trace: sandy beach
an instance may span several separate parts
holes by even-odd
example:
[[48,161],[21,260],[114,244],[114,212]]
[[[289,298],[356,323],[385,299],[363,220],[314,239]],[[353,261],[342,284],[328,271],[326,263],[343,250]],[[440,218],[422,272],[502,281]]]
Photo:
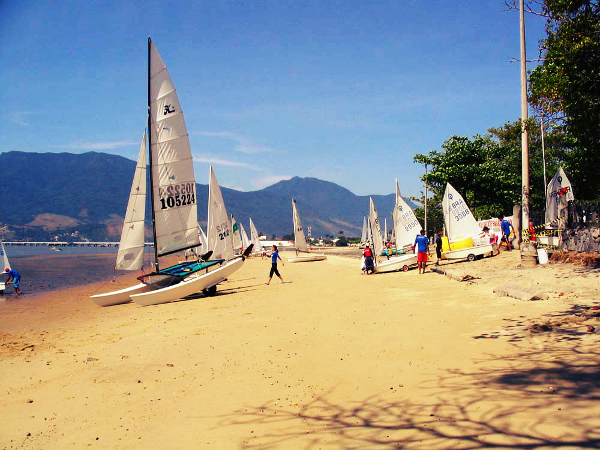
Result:
[[[279,269],[288,283],[265,285],[271,262],[254,257],[220,287],[217,295],[144,308],[131,303],[102,309],[87,297],[129,283],[134,276],[25,297],[19,301],[9,297],[0,308],[0,372],[2,376],[0,447],[10,449],[120,448],[182,449],[199,448],[228,449],[380,449],[395,448],[422,449],[572,449],[600,447],[600,378],[597,371],[600,360],[600,324],[595,306],[600,305],[599,270],[566,264],[553,264],[527,269],[519,268],[519,252],[506,253],[471,263],[446,264],[441,267],[474,274],[469,281],[459,282],[441,274],[410,272],[362,276],[357,259],[329,254],[327,261],[285,265]],[[547,292],[549,299],[528,302],[492,294],[495,286],[512,281]],[[549,324],[542,332],[537,325]]]

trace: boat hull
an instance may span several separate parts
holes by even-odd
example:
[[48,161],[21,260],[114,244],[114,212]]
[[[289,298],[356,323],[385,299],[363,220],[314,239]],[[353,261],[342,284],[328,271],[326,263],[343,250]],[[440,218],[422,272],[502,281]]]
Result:
[[95,295],[90,297],[96,304],[103,307],[126,303],[131,301],[130,295],[154,290],[156,287],[152,285],[143,283],[138,283],[140,284],[123,289],[111,292]]
[[447,260],[467,259],[470,261],[472,261],[478,256],[494,252],[494,246],[491,244],[480,245],[482,246],[469,247],[451,251],[444,251],[443,254]]
[[407,271],[410,266],[417,264],[417,254],[405,254],[379,263],[375,266],[374,271],[376,273],[384,273],[398,271],[400,270]]
[[301,255],[299,256],[294,257],[290,258],[287,258],[287,262],[292,263],[306,262],[317,261],[325,260],[328,258],[324,255]]
[[177,284],[164,288],[142,293],[131,295],[131,300],[142,306],[146,306],[172,302],[187,296],[195,294],[217,285],[240,268],[245,261],[241,258],[237,258],[216,269],[203,274],[194,274]]

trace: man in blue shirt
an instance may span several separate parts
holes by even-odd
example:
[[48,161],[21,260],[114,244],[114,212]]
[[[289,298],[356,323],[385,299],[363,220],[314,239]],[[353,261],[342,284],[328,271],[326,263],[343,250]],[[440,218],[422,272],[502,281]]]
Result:
[[512,250],[510,241],[509,237],[511,233],[511,229],[512,229],[514,233],[514,229],[511,223],[503,217],[500,217],[501,222],[502,238],[502,242],[506,242],[508,250],[510,251]]
[[425,273],[427,258],[429,247],[429,239],[425,235],[425,230],[421,230],[420,235],[417,235],[414,244],[418,255],[417,260],[418,264],[419,274]]
[[16,297],[19,297],[22,292],[22,291],[19,286],[20,286],[20,274],[16,270],[12,270],[6,267],[5,271],[9,277],[6,283],[8,284],[12,281],[15,291]]

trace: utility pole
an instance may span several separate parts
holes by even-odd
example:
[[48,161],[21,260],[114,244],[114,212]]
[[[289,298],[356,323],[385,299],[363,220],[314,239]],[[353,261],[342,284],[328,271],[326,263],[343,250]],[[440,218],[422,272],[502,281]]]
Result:
[[541,138],[542,154],[543,160],[543,164],[544,186],[544,191],[542,192],[546,193],[547,186],[546,169],[545,152],[544,131],[544,127],[543,116],[544,115],[540,116]]
[[526,127],[526,122],[528,118],[527,91],[526,56],[525,37],[524,0],[520,0],[520,64],[521,86],[521,124],[522,128],[521,132],[522,148],[522,222],[521,227],[523,231],[529,229],[529,202],[530,198],[529,189],[529,163],[528,140],[528,133]]

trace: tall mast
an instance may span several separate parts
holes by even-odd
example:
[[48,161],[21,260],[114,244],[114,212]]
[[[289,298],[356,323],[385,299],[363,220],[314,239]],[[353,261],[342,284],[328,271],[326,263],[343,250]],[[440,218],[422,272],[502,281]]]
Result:
[[159,270],[158,253],[158,249],[156,235],[156,226],[155,219],[154,200],[153,177],[153,163],[151,145],[152,147],[151,112],[151,89],[150,85],[151,73],[151,39],[149,36],[148,41],[148,70],[147,91],[148,113],[148,145],[149,157],[150,191],[151,208],[153,231],[153,236],[155,260],[155,269],[157,273]]

